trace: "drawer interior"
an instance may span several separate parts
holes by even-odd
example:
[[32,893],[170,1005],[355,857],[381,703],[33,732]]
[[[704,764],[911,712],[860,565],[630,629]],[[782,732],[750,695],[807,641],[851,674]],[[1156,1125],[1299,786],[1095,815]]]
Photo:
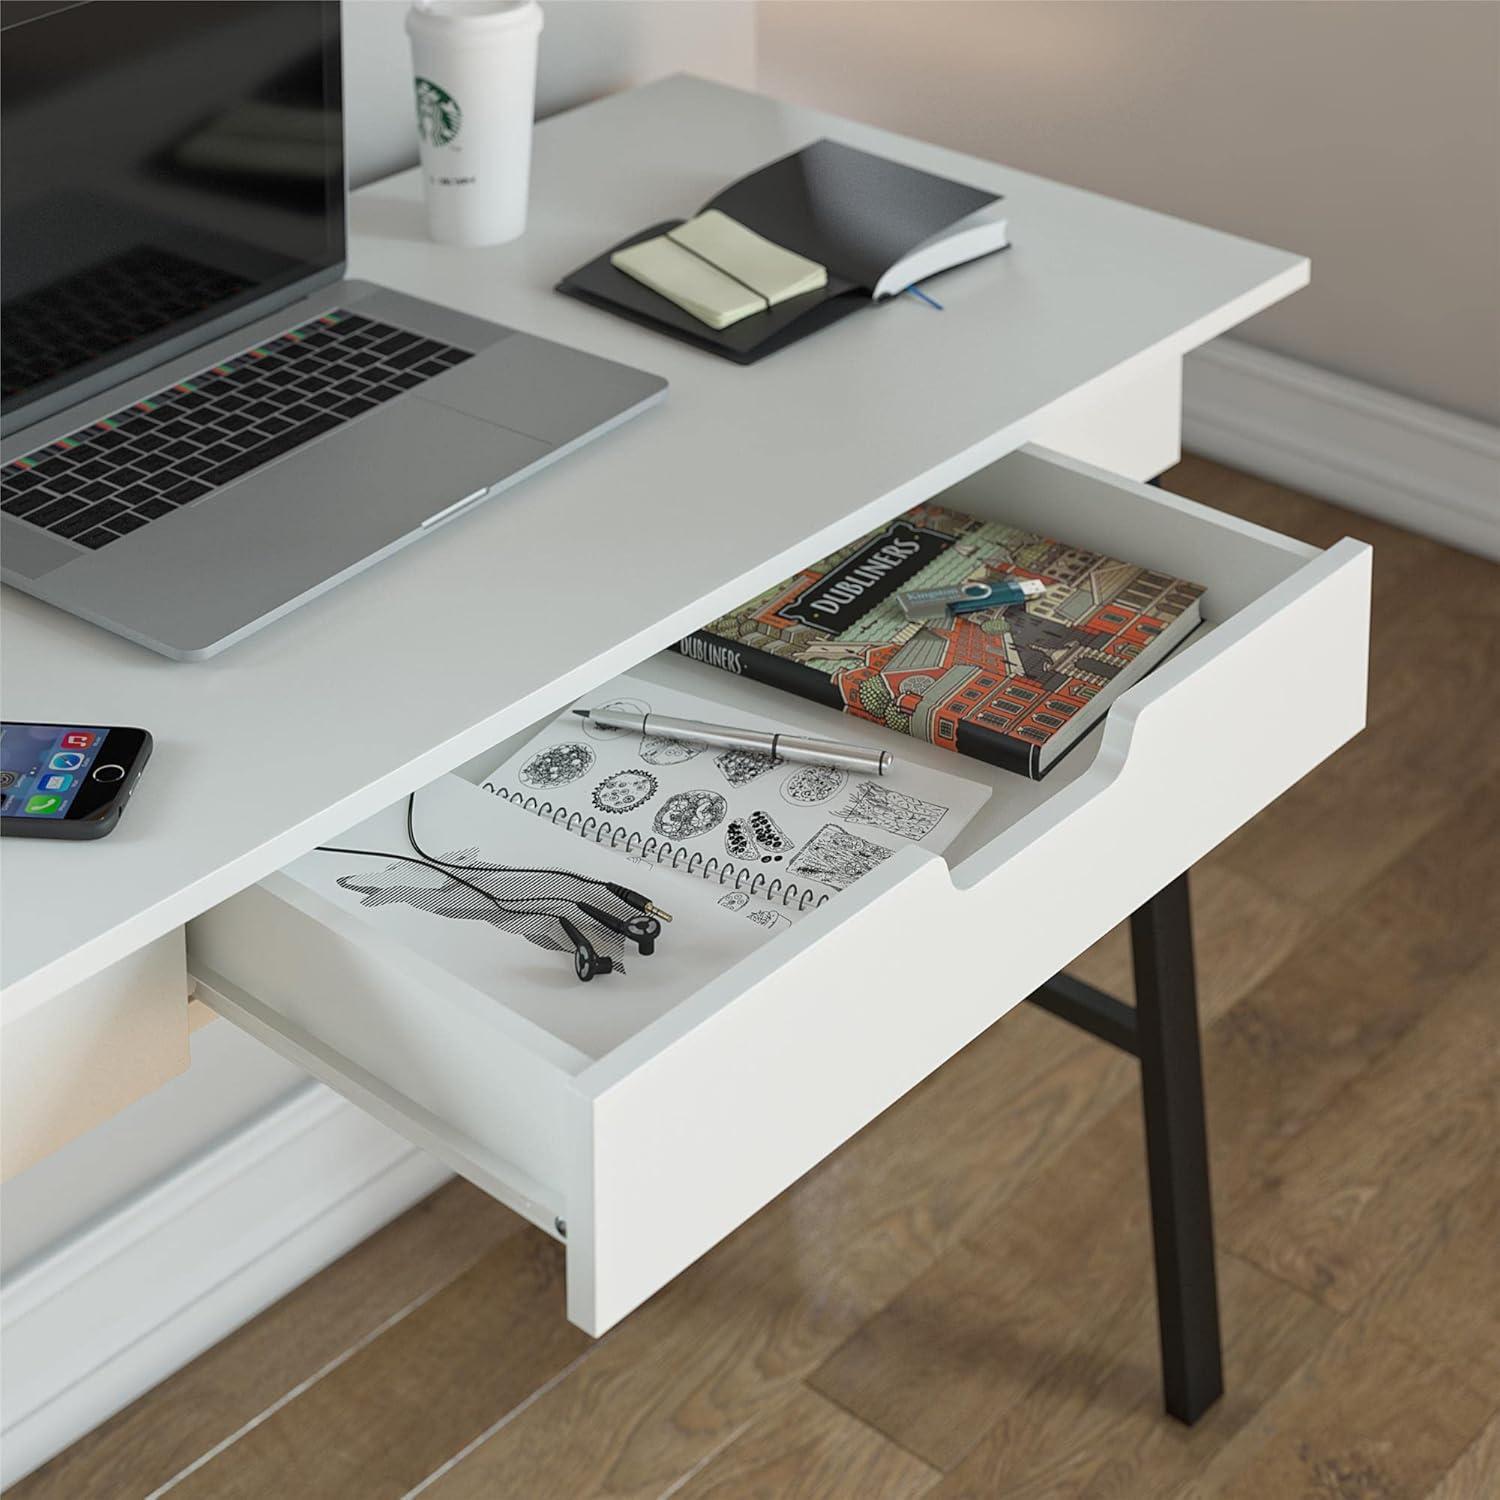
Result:
[[[942,499],[956,510],[1025,526],[1180,574],[1205,584],[1202,627],[1174,653],[1173,662],[1190,661],[1212,635],[1319,555],[1317,549],[1153,487],[1134,484],[1060,456],[1035,449],[1016,453],[951,488]],[[910,849],[892,869],[931,859],[944,860],[959,890],[978,882],[993,867],[997,842],[1027,819],[1044,818],[1050,805],[1088,775],[1107,740],[1109,717],[1097,725],[1039,782],[917,740],[899,739],[886,729],[667,651],[632,668],[632,676],[699,696],[728,722],[779,722],[813,734],[863,743],[991,787],[990,798],[942,856]],[[589,1042],[575,1012],[601,1003],[605,983],[583,988],[555,962],[516,998],[515,1012],[499,1022],[535,1052],[575,1076],[614,1048]],[[635,992],[605,1030],[617,1042],[653,1027],[681,1004],[684,996],[669,985]],[[527,743],[546,720],[538,721],[456,769],[459,775],[478,785],[493,768]],[[755,965],[770,967],[806,946],[806,918],[760,948]],[[867,879],[829,902],[833,920],[873,897],[881,883]],[[1152,691],[1150,676],[1118,699],[1113,714],[1133,696]],[[639,972],[657,960],[640,960]]]
[[[984,519],[1003,520],[1204,583],[1203,624],[1172,658],[1191,660],[1212,632],[1289,579],[1319,554],[1318,549],[1156,488],[1133,483],[1043,450],[1029,449],[1010,455],[936,497],[952,508]],[[915,739],[902,739],[881,727],[667,651],[631,669],[633,676],[698,696],[722,708],[726,722],[782,722],[813,734],[889,749],[903,758],[991,786],[991,797],[943,856],[961,888],[969,883],[966,861],[1024,818],[1040,810],[1088,772],[1104,743],[1108,720],[1096,726],[1038,782]],[[534,724],[457,769],[475,784],[537,732]],[[1117,702],[1151,689],[1149,677]]]
[[[1163,668],[1124,693],[1110,712],[1039,782],[917,740],[901,739],[878,726],[666,651],[631,669],[641,679],[698,695],[728,722],[780,722],[815,735],[854,740],[989,786],[992,795],[942,857],[912,848],[887,864],[892,879],[927,861],[942,859],[960,891],[978,882],[994,868],[998,843],[1030,819],[1037,837],[1045,831],[1048,809],[1087,777],[1109,739],[1112,721],[1132,699],[1156,691],[1161,671],[1190,665],[1214,635],[1320,555],[1316,549],[1150,486],[1139,485],[1042,449],[1015,453],[957,484],[941,498],[953,508],[985,518],[1008,521],[1203,582],[1203,624]],[[550,954],[545,963],[531,963],[518,981],[509,1013],[498,1012],[487,998],[458,986],[455,1003],[478,1013],[549,1066],[575,1077],[624,1041],[656,1025],[685,1000],[680,986],[633,986],[629,1001],[616,1000],[602,1040],[590,1040],[586,1009],[609,1003],[609,981],[581,987]],[[543,719],[458,767],[456,773],[475,784],[536,733]],[[759,972],[806,947],[807,917],[759,947],[753,960]],[[847,916],[891,882],[867,878],[833,898],[815,926]],[[308,901],[278,877],[271,883],[279,898],[293,897],[310,923],[331,922],[330,911]],[[363,940],[358,924],[337,923],[351,947]],[[324,989],[324,1013],[351,1002]],[[394,946],[380,961],[389,966],[411,961]],[[659,959],[637,961],[634,972],[648,972]],[[650,891],[646,866],[638,883]]]

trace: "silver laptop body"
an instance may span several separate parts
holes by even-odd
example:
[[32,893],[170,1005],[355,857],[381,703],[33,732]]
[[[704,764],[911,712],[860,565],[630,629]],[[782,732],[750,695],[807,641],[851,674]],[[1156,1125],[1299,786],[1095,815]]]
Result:
[[[329,191],[338,255],[300,279],[179,332],[158,330],[148,348],[84,366],[79,378],[43,381],[36,399],[8,405],[0,469],[0,577],[17,588],[172,658],[192,661],[210,656],[660,400],[667,383],[652,375],[377,286],[342,278],[344,197]],[[78,434],[86,452],[93,436],[181,391],[294,330],[341,313],[432,341],[468,357],[167,512],[159,502],[124,535],[90,531],[91,546],[25,519],[63,509],[47,492],[47,458],[77,451],[59,446]],[[165,240],[170,228],[151,224],[155,210],[132,203],[100,204],[97,186],[83,182],[29,217],[5,183],[6,213],[21,217],[5,246],[67,223],[70,214],[95,237],[102,222],[122,245],[115,267],[133,265],[131,246]],[[19,348],[34,356],[29,311],[61,284],[70,297],[87,285],[91,266],[69,267],[65,232],[56,250],[59,282],[6,287],[7,364],[14,304]],[[30,26],[120,24],[130,0],[76,6],[5,30],[6,90]],[[338,6],[270,0],[263,52],[291,43],[288,13],[303,10],[337,60]],[[198,43],[218,19],[186,0],[171,7],[148,7],[158,28],[176,14],[198,26]],[[26,266],[52,267],[55,255],[43,245],[18,259]],[[228,258],[206,240],[190,248],[194,262]],[[136,463],[122,437],[99,461],[123,453]],[[86,79],[79,95],[87,109],[90,82],[105,102],[100,82]],[[66,55],[65,38],[53,37],[47,56]],[[245,179],[245,193],[264,195],[262,183]],[[214,42],[244,47],[245,35]],[[203,480],[235,466],[207,467]],[[116,506],[118,487],[100,514]],[[171,250],[184,249],[179,229]]]

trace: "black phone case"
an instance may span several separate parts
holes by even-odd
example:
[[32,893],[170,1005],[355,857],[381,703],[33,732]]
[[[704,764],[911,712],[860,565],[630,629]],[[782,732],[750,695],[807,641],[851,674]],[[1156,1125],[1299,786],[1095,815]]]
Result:
[[154,747],[154,740],[148,732],[142,731],[143,737],[141,748],[113,801],[93,817],[77,820],[16,817],[0,817],[0,835],[7,837],[34,838],[70,841],[91,841],[105,837],[118,825],[123,811],[140,780]]

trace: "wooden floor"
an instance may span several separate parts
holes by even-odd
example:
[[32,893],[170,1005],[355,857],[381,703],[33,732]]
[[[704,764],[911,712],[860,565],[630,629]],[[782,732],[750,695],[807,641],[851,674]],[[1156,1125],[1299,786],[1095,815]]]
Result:
[[[805,1497],[1245,1497],[1249,1500],[1493,1500],[1500,1495],[1500,568],[1199,460],[1184,462],[1167,486],[1319,544],[1352,533],[1377,545],[1370,729],[1199,866],[1194,882],[1229,1394],[1190,1432],[1160,1414],[1141,1129],[1132,1062],[1026,1005],[1012,1013],[603,1340],[592,1344],[564,1321],[560,1247],[457,1180],[13,1489],[15,1499],[375,1497]],[[1077,973],[1128,996],[1126,939],[1118,930],[1078,961]],[[1268,684],[1268,733],[1294,733]]]

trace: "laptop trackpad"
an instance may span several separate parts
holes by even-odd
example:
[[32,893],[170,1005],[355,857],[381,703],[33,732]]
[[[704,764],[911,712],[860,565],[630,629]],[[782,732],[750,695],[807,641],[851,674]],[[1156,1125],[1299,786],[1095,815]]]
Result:
[[455,501],[510,478],[550,454],[552,445],[422,400],[405,400],[370,418],[352,424],[236,483],[182,515],[142,529],[67,568],[68,583],[84,592],[94,612],[168,645],[194,651],[334,580],[419,529],[423,520]]
[[25,578],[38,579],[71,561],[79,555],[77,548],[40,529],[17,524],[13,527],[7,527],[5,538],[5,565]]

